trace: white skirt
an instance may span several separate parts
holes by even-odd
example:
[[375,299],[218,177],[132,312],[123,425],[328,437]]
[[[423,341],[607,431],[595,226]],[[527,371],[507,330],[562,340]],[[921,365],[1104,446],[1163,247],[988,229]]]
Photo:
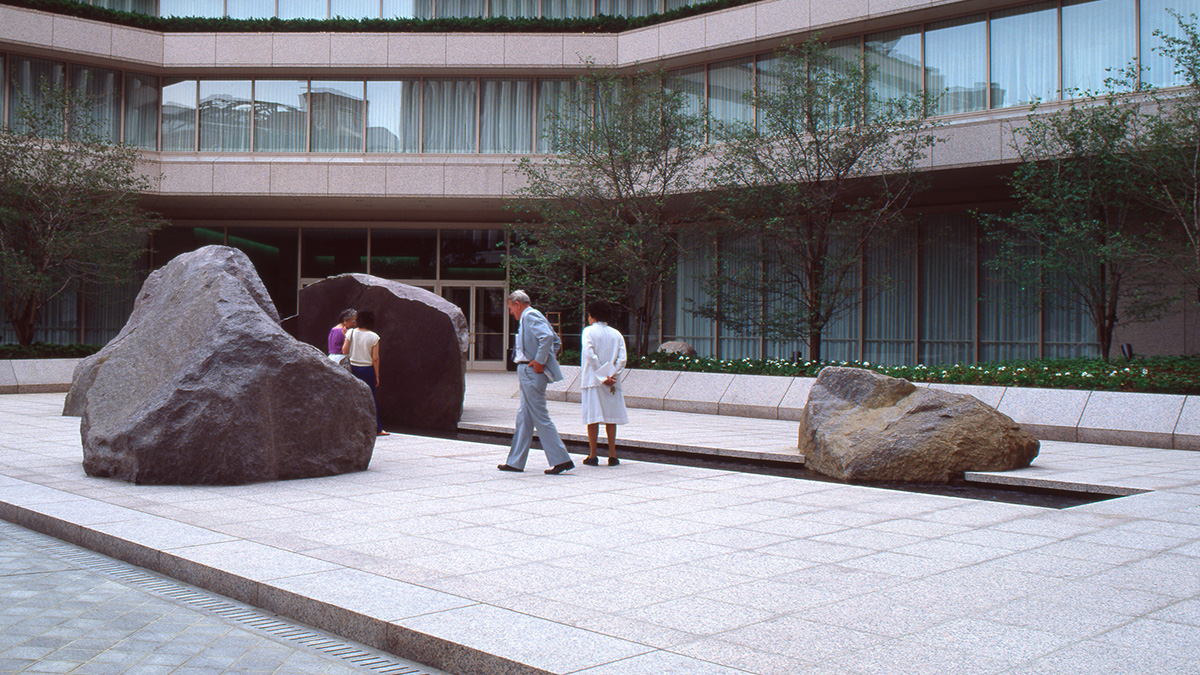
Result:
[[617,389],[615,393],[611,392],[608,386],[601,386],[582,388],[581,393],[581,407],[583,423],[588,424],[598,423],[613,424],[624,424],[628,423],[627,411],[621,390]]

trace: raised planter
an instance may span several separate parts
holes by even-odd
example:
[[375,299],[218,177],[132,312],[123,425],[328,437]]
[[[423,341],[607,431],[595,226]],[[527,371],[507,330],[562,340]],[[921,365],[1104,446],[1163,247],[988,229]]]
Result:
[[78,358],[62,359],[8,359],[0,360],[0,394],[35,393],[52,393],[69,391],[75,367],[82,359]]

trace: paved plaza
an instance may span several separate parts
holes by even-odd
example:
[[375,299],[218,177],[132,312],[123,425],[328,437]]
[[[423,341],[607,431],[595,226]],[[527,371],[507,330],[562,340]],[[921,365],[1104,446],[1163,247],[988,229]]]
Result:
[[[334,477],[234,487],[137,486],[83,475],[77,418],[61,418],[62,394],[0,395],[0,516],[453,673],[583,673],[595,675],[1006,673],[1200,673],[1200,452],[1047,442],[1032,468],[1012,473],[1043,481],[1145,492],[1065,510],[628,460],[617,467],[580,467],[560,476],[543,476],[543,454],[534,450],[526,474],[496,472],[504,447],[399,434],[380,439],[369,471]],[[794,452],[795,423],[633,409],[623,437],[648,442],[783,454]],[[465,423],[501,427],[515,410],[515,380],[503,374],[469,374]],[[577,404],[551,403],[551,413],[567,434],[582,433]]]

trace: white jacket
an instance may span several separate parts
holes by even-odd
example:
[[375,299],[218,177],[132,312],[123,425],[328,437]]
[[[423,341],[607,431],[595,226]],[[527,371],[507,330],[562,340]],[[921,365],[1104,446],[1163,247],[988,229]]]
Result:
[[615,377],[619,388],[619,375],[624,370],[627,359],[625,342],[620,332],[603,322],[597,322],[585,328],[582,333],[581,377],[580,382],[581,388],[601,386],[608,377]]

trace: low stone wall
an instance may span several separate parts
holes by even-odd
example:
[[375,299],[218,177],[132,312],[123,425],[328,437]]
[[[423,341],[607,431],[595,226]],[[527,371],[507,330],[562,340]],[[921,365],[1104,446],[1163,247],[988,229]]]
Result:
[[[1200,450],[1200,396],[943,384],[928,384],[935,388],[970,394],[1011,417],[1039,439],[1132,446]],[[799,420],[815,378],[802,378],[647,370],[627,370],[622,381],[627,405],[639,408],[790,420]],[[579,402],[578,367],[563,367],[565,379],[548,389],[548,399]]]
[[[940,384],[927,385],[972,395],[1008,415],[1039,439],[1200,451],[1200,396]],[[803,378],[648,370],[626,370],[622,380],[627,406],[641,408],[798,421],[815,378]],[[38,360],[0,360],[0,394],[68,392],[77,359],[42,359]],[[579,402],[579,367],[563,366],[564,380],[551,386],[546,395],[552,400]]]
[[0,360],[0,394],[27,393],[48,393],[69,391],[75,367],[81,359],[54,359]]

